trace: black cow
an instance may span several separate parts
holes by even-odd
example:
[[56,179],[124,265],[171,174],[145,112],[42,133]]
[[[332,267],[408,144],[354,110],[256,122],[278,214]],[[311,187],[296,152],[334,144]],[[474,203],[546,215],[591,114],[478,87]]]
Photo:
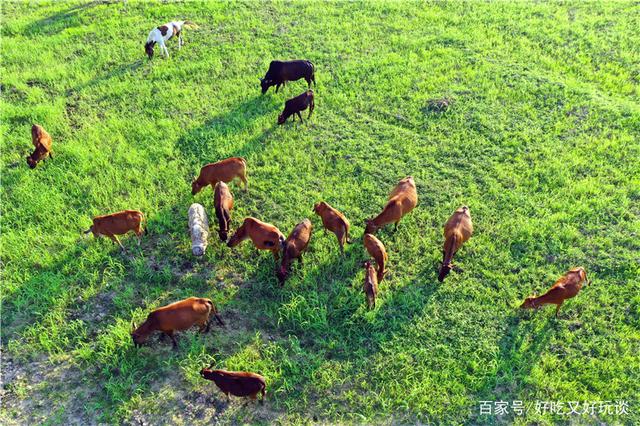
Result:
[[297,96],[286,101],[285,104],[284,111],[279,115],[278,120],[278,124],[284,124],[288,118],[292,115],[297,114],[301,122],[303,122],[300,112],[309,108],[309,113],[308,117],[309,119],[314,109],[314,94],[312,90],[307,90],[307,91]]
[[276,86],[276,94],[278,91],[280,86],[285,84],[288,81],[296,81],[302,78],[304,78],[307,82],[310,88],[312,80],[315,86],[315,67],[310,61],[304,60],[295,60],[291,61],[272,61],[264,78],[260,79],[261,82],[262,94],[266,93],[271,86]]

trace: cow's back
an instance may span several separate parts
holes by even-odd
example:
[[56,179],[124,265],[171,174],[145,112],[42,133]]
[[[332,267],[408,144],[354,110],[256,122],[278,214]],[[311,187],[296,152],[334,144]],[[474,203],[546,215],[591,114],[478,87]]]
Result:
[[230,182],[245,169],[246,163],[243,158],[233,157],[210,164],[204,167],[201,173],[207,181],[213,180],[213,179],[225,182]]
[[190,328],[198,320],[208,316],[212,308],[212,302],[208,299],[192,297],[160,308],[152,312],[161,330],[184,330]]
[[94,227],[102,233],[113,234],[123,234],[131,230],[137,229],[141,222],[143,217],[141,212],[134,210],[127,210],[109,215],[95,217],[93,220]]

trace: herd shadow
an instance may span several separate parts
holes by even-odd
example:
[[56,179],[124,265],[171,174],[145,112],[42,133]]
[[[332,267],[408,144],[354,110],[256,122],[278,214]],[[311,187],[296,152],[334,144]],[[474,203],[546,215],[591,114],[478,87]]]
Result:
[[107,5],[113,2],[106,0],[95,0],[93,1],[81,3],[64,10],[58,12],[46,17],[35,21],[26,26],[23,34],[27,36],[39,35],[50,36],[54,35],[68,28],[75,27],[82,25],[80,18],[81,13],[86,10],[102,5]]
[[[214,116],[209,119],[203,124],[188,131],[177,140],[175,145],[178,150],[190,163],[198,164],[202,161],[210,159],[217,159],[235,156],[246,157],[263,149],[267,140],[274,130],[276,125],[276,102],[272,97],[258,95],[246,99],[237,104],[227,111]],[[229,143],[236,135],[248,132],[254,134],[245,140],[244,145],[239,148],[230,148]],[[265,129],[256,128],[256,119],[266,114],[273,114],[273,124]]]

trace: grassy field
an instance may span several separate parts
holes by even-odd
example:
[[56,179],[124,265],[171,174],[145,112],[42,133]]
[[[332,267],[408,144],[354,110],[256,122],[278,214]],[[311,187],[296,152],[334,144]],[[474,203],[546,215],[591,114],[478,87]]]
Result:
[[[640,8],[637,2],[490,3],[470,2],[293,2],[129,2],[2,2],[1,78],[2,92],[2,400],[1,423],[169,423],[427,423],[460,424],[640,423]],[[271,255],[244,244],[232,250],[220,244],[214,231],[204,259],[191,256],[186,210],[193,201],[204,204],[213,222],[211,188],[192,197],[189,182],[203,164],[238,155],[248,161],[249,192],[230,184],[236,200],[232,228],[249,214],[276,225],[286,234],[306,216],[316,227],[305,262],[280,289]],[[390,273],[381,285],[378,307],[368,312],[362,291],[363,221],[379,212],[395,182],[410,174],[416,179],[420,203],[394,233],[390,228],[377,233],[390,254]],[[193,331],[179,334],[179,351],[153,337],[144,348],[135,349],[129,335],[132,320],[140,323],[152,309],[192,295],[212,298],[228,325],[203,335]],[[303,80],[261,97],[258,81],[272,59],[310,59],[316,66],[316,110],[310,121],[275,125],[284,102],[307,88]],[[221,368],[257,371],[268,379],[268,399],[264,406],[224,397],[212,383],[199,378],[199,369],[212,361]],[[139,208],[148,217],[148,233],[139,249],[131,236],[122,239],[128,255],[107,239],[82,238],[94,215]],[[593,281],[554,318],[552,306],[533,313],[517,309],[526,295],[543,291],[572,266],[584,266]],[[444,221],[463,203],[470,207],[476,233],[455,258],[462,270],[437,283]],[[176,40],[169,41],[170,60],[145,58],[143,44],[150,29],[174,19],[190,19],[200,28],[185,31],[185,46],[178,52]],[[341,258],[334,235],[324,233],[311,207],[324,199],[351,219],[353,242]],[[535,409],[538,401],[570,402],[627,401],[629,413],[564,415]],[[23,158],[31,152],[30,124],[41,123],[53,137],[55,158],[30,171]],[[480,415],[480,401],[524,401],[525,415]],[[449,99],[447,111],[436,111],[431,100]]]

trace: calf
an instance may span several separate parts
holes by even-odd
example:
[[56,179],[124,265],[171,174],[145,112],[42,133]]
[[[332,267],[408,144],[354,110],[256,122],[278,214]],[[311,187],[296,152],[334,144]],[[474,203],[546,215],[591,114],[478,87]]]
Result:
[[199,176],[192,181],[192,195],[196,195],[203,188],[210,184],[213,188],[220,181],[227,183],[232,181],[237,176],[244,184],[245,191],[248,189],[248,183],[246,173],[246,160],[239,157],[233,157],[214,163],[208,164],[201,168]]
[[276,272],[281,285],[283,285],[290,271],[291,262],[297,258],[301,266],[303,263],[302,253],[306,251],[312,232],[312,225],[310,219],[305,219],[296,226],[284,242],[282,263],[280,269]]
[[325,202],[323,201],[314,205],[314,212],[321,217],[325,229],[331,231],[336,235],[340,248],[341,253],[344,253],[344,243],[350,243],[349,234],[350,223],[343,214]]
[[182,37],[182,27],[190,28],[189,27],[198,28],[195,24],[189,21],[173,21],[153,29],[149,34],[145,44],[145,52],[151,60],[154,54],[154,47],[157,43],[160,46],[161,52],[165,54],[168,59],[169,55],[165,42],[176,36],[178,37],[178,48],[179,50],[184,43]]
[[256,248],[260,250],[268,250],[272,252],[276,262],[279,258],[279,254],[280,250],[284,244],[285,239],[283,234],[273,225],[261,221],[252,217],[247,217],[227,243],[227,247],[234,247],[249,237]]
[[138,246],[140,245],[142,233],[143,235],[142,223],[145,219],[142,212],[135,210],[124,210],[124,211],[102,216],[97,216],[93,218],[93,224],[88,230],[83,233],[87,234],[92,232],[95,237],[106,236],[119,245],[122,250],[126,251],[116,235],[123,235],[132,230],[138,237]]
[[555,318],[557,318],[560,309],[565,300],[575,297],[582,288],[583,282],[588,281],[585,269],[580,267],[570,270],[558,280],[555,283],[544,295],[536,297],[536,296],[527,297],[520,307],[523,309],[537,309],[546,304],[556,304],[556,309]]
[[315,70],[314,66],[310,61],[304,60],[295,60],[291,61],[272,61],[264,78],[260,79],[261,84],[262,94],[265,94],[271,86],[276,86],[276,94],[278,91],[280,86],[285,84],[288,81],[296,81],[303,78],[307,81],[309,87],[311,87],[312,80],[315,86]]
[[314,109],[314,94],[312,90],[307,90],[307,91],[297,96],[286,101],[283,112],[279,116],[277,122],[279,125],[284,124],[290,115],[294,115],[293,121],[295,121],[295,115],[296,113],[302,123],[303,121],[300,112],[309,108],[309,113],[308,117],[309,119]]
[[226,395],[228,400],[230,400],[229,394],[240,397],[244,397],[248,396],[255,401],[258,393],[262,394],[260,401],[263,405],[266,393],[266,382],[264,377],[258,374],[249,372],[235,372],[223,370],[211,370],[213,364],[207,368],[203,368],[200,372],[201,376],[205,379],[213,381],[220,390]]
[[366,226],[365,233],[372,234],[376,232],[379,228],[391,223],[395,223],[395,229],[397,229],[398,224],[402,217],[412,211],[417,204],[418,199],[417,192],[414,180],[410,175],[399,182],[389,195],[388,200],[382,212],[374,218],[365,221]]
[[456,210],[446,223],[444,227],[444,231],[445,241],[443,249],[443,261],[439,273],[438,279],[441,283],[453,268],[452,261],[453,257],[460,247],[472,236],[473,228],[469,208],[465,205]]
[[378,284],[377,275],[375,270],[370,261],[365,261],[363,265],[365,269],[364,288],[364,292],[367,298],[368,305],[369,309],[374,308],[377,295],[378,291]]
[[364,245],[368,253],[373,257],[376,262],[377,266],[377,281],[380,282],[383,280],[384,276],[387,272],[385,266],[388,259],[388,255],[382,242],[372,234],[365,234],[363,238]]
[[203,206],[193,202],[188,211],[188,220],[192,244],[192,253],[196,256],[200,256],[204,255],[206,248],[208,244],[209,228],[208,220],[206,212]]
[[210,315],[212,314],[221,326],[225,325],[219,316],[214,305],[210,299],[191,297],[186,299],[170,304],[152,311],[148,316],[145,322],[138,327],[133,322],[131,335],[135,346],[141,346],[154,331],[159,331],[163,334],[160,335],[161,340],[166,335],[170,337],[173,343],[174,349],[177,349],[177,341],[174,335],[174,331],[181,331],[186,330],[197,324],[201,332],[208,332],[210,328]]
[[29,156],[26,157],[27,163],[31,169],[35,168],[38,162],[44,160],[48,157],[53,158],[53,155],[51,150],[52,144],[51,136],[41,126],[34,124],[31,129],[32,139],[32,143],[35,148],[34,152]]
[[219,182],[215,184],[214,193],[214,204],[215,212],[219,225],[219,229],[218,233],[220,240],[224,242],[227,241],[231,218],[230,212],[233,207],[233,197],[227,185],[223,182]]

